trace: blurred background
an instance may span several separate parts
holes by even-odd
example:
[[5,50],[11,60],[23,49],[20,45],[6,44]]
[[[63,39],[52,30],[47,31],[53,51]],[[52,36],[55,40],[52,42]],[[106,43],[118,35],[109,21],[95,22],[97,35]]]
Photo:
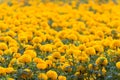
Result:
[[69,3],[70,4],[74,2],[81,3],[95,2],[97,4],[98,2],[98,4],[111,2],[111,1],[117,4],[120,2],[120,0],[0,0],[0,3],[6,2],[11,3],[21,3],[22,1],[22,3],[35,2],[45,2],[43,3],[50,2],[56,2],[54,3],[62,2]]

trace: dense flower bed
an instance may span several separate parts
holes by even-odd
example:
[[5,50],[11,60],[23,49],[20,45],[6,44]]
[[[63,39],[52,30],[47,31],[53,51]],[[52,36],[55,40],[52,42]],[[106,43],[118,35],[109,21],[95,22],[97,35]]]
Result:
[[16,0],[12,0],[7,3],[5,2],[0,5],[0,80],[119,80],[120,78],[120,5],[115,3],[111,1],[107,3],[97,4],[90,0],[90,2],[86,3],[79,4],[74,1],[70,3],[58,2],[39,2],[39,0],[31,0],[24,2],[24,0],[19,0],[19,2]]

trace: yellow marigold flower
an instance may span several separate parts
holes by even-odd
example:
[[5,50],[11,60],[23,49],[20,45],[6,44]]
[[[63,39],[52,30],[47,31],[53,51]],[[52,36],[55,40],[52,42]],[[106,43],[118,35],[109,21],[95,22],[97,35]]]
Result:
[[52,45],[48,44],[44,45],[43,45],[39,48],[43,51],[48,52],[52,52]]
[[4,54],[3,53],[2,49],[1,51],[0,49],[0,55]]
[[47,41],[46,40],[46,36],[42,35],[41,37],[43,42]]
[[114,40],[111,45],[112,50],[113,49],[117,49],[115,48],[120,47],[120,40]]
[[48,78],[46,74],[44,73],[40,73],[38,76],[39,80],[48,80]]
[[57,48],[63,46],[63,44],[60,40],[59,42],[56,42],[55,45]]
[[66,45],[62,45],[64,46],[60,46],[65,50],[69,49],[68,48],[68,46]]
[[30,45],[26,45],[25,51],[26,50],[33,50],[34,48],[34,46]]
[[13,53],[17,53],[18,52],[18,48],[16,47],[9,47],[9,48]]
[[58,74],[54,71],[52,70],[48,70],[50,71],[46,71],[48,72],[46,73],[48,77],[49,78],[53,80],[57,80]]
[[74,53],[74,57],[77,57],[81,55],[81,51],[79,50],[75,50]]
[[30,55],[32,59],[33,58],[37,56],[37,55],[35,51],[33,50],[26,50],[25,49],[24,54]]
[[65,56],[61,56],[60,61],[61,62],[65,62],[66,59]]
[[86,48],[86,46],[84,45],[80,45],[78,46],[79,50],[84,51]]
[[19,61],[24,63],[28,63],[32,61],[32,60],[31,56],[27,54],[23,54],[22,56],[18,58]]
[[46,57],[48,58],[48,59],[52,61],[53,61],[53,59],[52,55],[50,55]]
[[64,45],[58,48],[58,52],[65,53],[65,52],[68,48],[68,46],[66,45]]
[[[8,41],[10,40],[6,41],[6,37],[2,36],[0,36],[0,40],[3,41],[9,42]],[[1,35],[1,31],[0,33]]]
[[55,38],[53,42],[54,43],[55,43],[62,41],[58,38]]
[[0,66],[0,75],[6,75],[6,73],[5,68],[4,68]]
[[8,25],[2,22],[0,24],[0,30],[3,31],[7,30],[8,29]]
[[49,34],[44,35],[46,36],[46,40],[54,40],[54,37]]
[[72,7],[75,8],[77,4],[77,1],[72,1],[71,4]]
[[66,63],[64,65],[63,63],[62,70],[66,72],[71,72],[72,70],[71,66],[69,65],[71,64]]
[[73,55],[74,51],[74,49],[68,49],[67,52],[68,55]]
[[18,40],[21,42],[27,43],[28,41],[27,37],[25,33],[20,33],[22,34],[18,34]]
[[[37,43],[33,44],[34,45],[30,47],[29,45],[28,49],[31,48],[36,49],[40,49],[41,45],[42,44],[35,44]],[[27,49],[27,48],[26,47],[26,49]]]
[[78,59],[80,62],[89,62],[90,60],[89,56],[85,55],[87,56],[79,56]]
[[9,47],[16,47],[18,50],[18,43],[14,41],[10,41],[9,43]]
[[27,32],[26,33],[27,39],[30,40],[33,38],[33,33],[29,31]]
[[117,62],[116,65],[117,69],[120,69],[120,62]]
[[58,25],[58,24],[54,22],[53,24],[52,22],[52,27],[57,27]]
[[108,64],[108,61],[106,57],[98,57],[95,63],[98,65],[105,66]]
[[19,53],[14,53],[13,56],[14,58],[18,58],[22,55]]
[[85,52],[87,53],[85,54],[91,55],[95,55],[96,53],[95,49],[92,47],[88,47],[90,48],[86,48]]
[[92,46],[94,47],[96,52],[103,52],[104,50],[103,46],[99,45],[94,45],[96,46]]
[[67,80],[65,76],[60,76],[59,75],[58,80]]
[[56,59],[60,59],[61,55],[60,52],[53,52],[52,55],[53,58]]
[[6,73],[11,73],[15,71],[14,68],[10,67],[6,68],[5,69]]
[[46,60],[47,67],[51,67],[52,65],[52,61],[50,60]]
[[41,43],[42,41],[41,37],[34,37],[32,41],[34,45],[36,43]]
[[118,56],[120,56],[120,49],[118,49],[117,52]]
[[43,29],[46,29],[50,26],[45,22],[41,22],[41,25]]
[[11,55],[13,53],[11,49],[8,49],[4,51],[4,54],[10,54]]
[[98,31],[97,33],[96,31],[96,35],[101,39],[105,38],[104,37],[104,33],[102,31]]
[[73,40],[77,40],[77,36],[74,34],[70,34],[68,37],[68,39]]
[[7,50],[8,48],[7,44],[3,42],[1,42],[0,45],[0,50]]
[[85,43],[89,42],[89,38],[86,36],[81,36],[80,41],[84,43]]
[[32,60],[36,63],[41,63],[45,61],[40,58],[36,57]]
[[5,36],[7,37],[4,37],[6,42],[9,42],[13,40],[13,38],[9,36]]
[[10,30],[11,31],[7,32],[8,35],[14,38],[16,35],[16,33],[14,31]]
[[61,47],[59,47],[58,50],[58,52],[63,53],[66,51]]
[[38,36],[39,37],[43,35],[43,34],[41,30],[35,30],[35,36]]
[[43,69],[43,70],[47,68],[47,66],[46,62],[41,62],[43,63],[38,63],[37,66],[38,69]]

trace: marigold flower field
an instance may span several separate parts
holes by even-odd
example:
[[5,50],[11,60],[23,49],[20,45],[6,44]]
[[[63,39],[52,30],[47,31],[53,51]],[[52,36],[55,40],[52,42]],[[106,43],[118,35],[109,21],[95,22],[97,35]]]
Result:
[[62,0],[33,0],[0,0],[0,80],[120,80],[120,7],[119,0]]

